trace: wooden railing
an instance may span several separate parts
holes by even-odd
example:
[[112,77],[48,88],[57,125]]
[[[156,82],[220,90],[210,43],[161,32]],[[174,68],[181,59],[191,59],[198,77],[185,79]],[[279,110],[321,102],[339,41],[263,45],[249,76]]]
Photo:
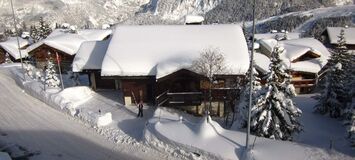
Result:
[[202,101],[202,92],[178,92],[172,93],[168,92],[167,95],[169,100],[168,102],[169,106],[193,106],[200,105]]
[[308,87],[313,87],[315,85],[316,81],[315,79],[302,79],[300,80],[292,80],[292,82],[291,82],[294,86],[295,88]]
[[168,90],[160,94],[155,98],[155,102],[156,106],[159,106],[157,107],[164,105],[164,103],[165,103],[169,100],[167,96],[167,93],[170,91]]
[[169,92],[168,90],[160,94],[155,98],[156,104],[158,106],[191,106],[200,105],[202,102],[202,92]]

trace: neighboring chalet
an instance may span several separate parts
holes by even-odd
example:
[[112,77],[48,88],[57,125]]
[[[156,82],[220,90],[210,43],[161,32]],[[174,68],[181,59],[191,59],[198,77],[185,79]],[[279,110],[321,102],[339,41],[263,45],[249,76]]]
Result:
[[[102,63],[101,74],[102,78],[114,79],[118,81],[119,88],[122,90],[126,106],[141,100],[147,103],[154,103],[157,105],[182,107],[183,106],[196,106],[196,112],[200,114],[202,112],[199,107],[206,98],[206,86],[207,78],[191,70],[192,61],[200,57],[201,52],[206,49],[212,47],[217,47],[224,55],[228,70],[228,74],[216,76],[216,83],[213,88],[214,95],[219,95],[220,99],[213,99],[214,105],[218,105],[218,108],[232,108],[237,90],[234,83],[240,76],[244,76],[249,66],[249,56],[246,42],[241,27],[237,25],[166,25],[162,26],[117,26],[115,30]],[[227,96],[233,94],[235,96]],[[220,115],[220,111],[216,114]]]
[[[47,38],[35,43],[28,48],[28,53],[35,61],[37,68],[43,68],[46,64],[47,59],[51,56],[54,59],[56,59],[56,54],[58,54],[61,65],[64,71],[71,70],[71,66],[75,55],[79,49],[82,43],[88,41],[98,41],[103,40],[108,38],[112,32],[111,30],[94,30],[96,29],[80,30],[75,33],[71,33],[61,29],[53,31]],[[50,56],[48,53],[51,53]]]
[[346,41],[346,44],[347,48],[355,54],[355,27],[343,28],[345,27],[327,27],[326,31],[323,32],[322,37],[323,42],[327,47],[331,48],[335,48],[338,43],[338,37],[340,34],[341,29],[343,29],[345,34],[344,36]]
[[20,46],[21,53],[21,57],[18,49],[18,45],[17,38],[15,37],[9,37],[7,41],[3,42],[0,42],[0,64],[5,62],[5,57],[7,52],[9,54],[10,58],[13,62],[17,62],[20,61],[22,55],[22,58],[26,58],[28,55],[26,49],[29,45],[29,42],[25,39],[18,37]]
[[112,79],[102,79],[101,76],[101,70],[102,62],[106,53],[109,44],[111,39],[110,38],[102,41],[91,41],[83,42],[80,47],[80,48],[76,54],[74,60],[73,59],[72,71],[75,72],[85,73],[89,75],[90,85],[93,90],[102,89],[118,89],[118,82]]
[[315,39],[311,38],[304,38],[300,39],[295,39],[291,40],[277,41],[274,39],[264,39],[259,41],[260,47],[255,55],[256,68],[262,75],[267,73],[270,62],[269,58],[271,54],[273,49],[277,44],[281,47],[284,48],[284,52],[280,56],[284,63],[285,67],[289,70],[292,75],[292,81],[298,93],[306,93],[312,90],[315,84],[317,83],[318,73],[327,63],[330,54],[328,50],[322,43]]

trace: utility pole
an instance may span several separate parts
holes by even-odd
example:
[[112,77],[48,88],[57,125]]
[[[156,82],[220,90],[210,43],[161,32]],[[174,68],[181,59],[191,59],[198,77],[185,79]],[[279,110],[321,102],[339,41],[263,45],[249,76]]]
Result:
[[23,78],[25,81],[25,73],[23,63],[22,57],[23,59],[21,52],[19,38],[18,36],[19,32],[18,34],[17,24],[15,16],[15,14],[12,0],[10,0],[11,7],[12,11],[14,26],[16,34],[17,43],[18,47],[18,49],[20,56],[21,66],[23,74]]
[[257,0],[253,0],[253,18],[252,35],[252,44],[251,48],[250,63],[250,82],[249,99],[248,116],[247,128],[246,143],[246,149],[249,150],[250,148],[249,144],[250,134],[250,130],[251,116],[252,98],[253,82],[252,84],[253,76],[253,69],[254,61],[253,63],[254,51],[254,44],[255,26],[255,7],[256,3],[254,2]]

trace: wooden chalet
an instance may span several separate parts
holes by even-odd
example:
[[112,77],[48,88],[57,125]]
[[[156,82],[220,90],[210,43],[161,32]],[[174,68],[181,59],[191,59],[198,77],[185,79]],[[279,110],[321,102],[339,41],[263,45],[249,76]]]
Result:
[[[58,59],[59,61],[60,66],[61,65],[63,73],[64,72],[71,70],[71,65],[74,58],[74,55],[67,54],[66,52],[60,50],[53,47],[49,46],[45,44],[41,44],[41,45],[34,49],[29,52],[29,56],[30,56],[35,60],[34,64],[35,63],[36,68],[44,69],[44,68],[47,64],[47,60],[51,58],[52,59],[54,64],[57,65],[58,65]],[[58,58],[57,60],[57,56],[58,54]]]
[[325,31],[322,34],[321,39],[324,44],[328,47],[330,48],[334,48],[337,46],[339,37],[341,30],[344,30],[344,35],[346,42],[346,47],[355,54],[355,37],[354,39],[355,31],[355,27],[347,27],[349,28],[341,27],[327,27]]
[[231,73],[217,76],[216,81],[213,85],[213,106],[220,106],[215,109],[215,115],[220,115],[217,108],[223,113],[225,104],[231,105],[237,90],[226,84],[231,84],[232,79],[236,79],[234,75],[244,75],[247,70],[249,63],[249,59],[247,47],[243,33],[240,27],[236,25],[171,25],[167,26],[117,26],[114,33],[101,66],[101,76],[106,79],[114,79],[118,81],[118,85],[123,94],[123,98],[126,105],[132,104],[142,100],[146,103],[156,104],[158,106],[168,106],[177,108],[199,114],[203,114],[203,106],[207,105],[204,101],[208,100],[208,81],[205,77],[190,70],[193,60],[197,59],[203,50],[213,45],[219,48],[224,54],[226,60],[227,66],[230,66]]
[[15,62],[19,62],[22,55],[22,59],[28,58],[27,57],[28,55],[26,49],[29,45],[29,42],[25,39],[23,39],[19,37],[19,41],[21,53],[21,57],[18,49],[18,45],[16,37],[9,37],[7,41],[1,42],[0,43],[0,64],[5,62],[6,56],[7,52],[8,53],[11,60],[11,61]]
[[35,60],[35,66],[38,68],[43,68],[46,64],[48,58],[52,58],[55,60],[55,64],[60,64],[63,72],[71,71],[72,65],[75,55],[78,51],[82,43],[88,41],[100,41],[108,38],[112,31],[110,30],[81,30],[76,33],[70,33],[63,29],[59,29],[53,31],[47,38],[40,41],[32,45],[28,48],[28,52],[31,57]]
[[330,54],[327,48],[321,43],[319,41],[312,38],[303,38],[301,39],[286,40],[278,42],[276,40],[272,39],[263,40],[260,44],[260,48],[255,55],[256,68],[259,72],[262,78],[268,71],[270,61],[269,57],[270,57],[273,48],[278,44],[279,46],[284,48],[284,52],[280,56],[284,64],[287,68],[292,76],[292,80],[291,83],[294,84],[297,93],[307,93],[311,92],[317,83],[318,73],[326,64]]

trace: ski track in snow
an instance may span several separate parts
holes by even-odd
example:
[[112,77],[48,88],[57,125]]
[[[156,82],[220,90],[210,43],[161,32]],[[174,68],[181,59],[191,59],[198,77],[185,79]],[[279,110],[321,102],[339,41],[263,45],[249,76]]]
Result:
[[41,153],[30,159],[61,159],[72,160],[82,159],[89,160],[112,159],[165,159],[166,156],[156,152],[147,151],[138,147],[121,144],[115,144],[107,140],[102,136],[98,135],[94,130],[87,128],[75,119],[48,106],[42,102],[22,92],[5,70],[0,69],[0,88],[1,92],[0,99],[0,132],[8,135],[0,137],[0,142],[11,144],[17,144],[25,147],[30,151],[38,151]]

